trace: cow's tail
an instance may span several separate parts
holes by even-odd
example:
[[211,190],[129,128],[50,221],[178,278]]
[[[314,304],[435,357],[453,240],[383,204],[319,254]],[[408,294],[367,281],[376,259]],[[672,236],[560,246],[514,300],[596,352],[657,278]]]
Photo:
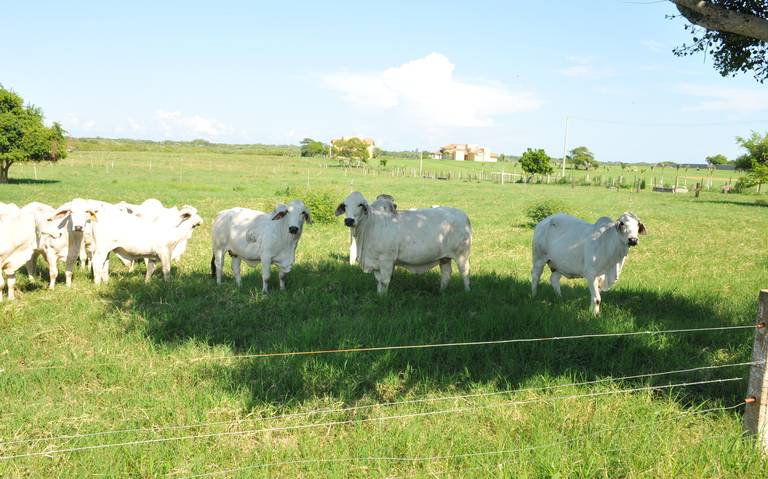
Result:
[[214,279],[216,278],[216,270],[215,257],[215,253],[212,257],[210,265],[211,267],[211,274]]

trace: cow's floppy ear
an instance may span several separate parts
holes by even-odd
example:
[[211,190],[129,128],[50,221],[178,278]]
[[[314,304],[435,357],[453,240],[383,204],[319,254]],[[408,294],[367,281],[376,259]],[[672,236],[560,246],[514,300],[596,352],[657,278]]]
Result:
[[64,210],[60,210],[56,211],[54,215],[48,219],[48,221],[52,221],[57,219],[61,219],[68,215],[71,211],[72,210],[66,209],[62,209]]
[[97,221],[97,216],[96,211],[92,210],[88,209],[90,210],[86,210],[87,216],[88,214],[88,218],[93,221]]
[[638,233],[641,235],[647,235],[648,233],[646,228],[643,223],[639,223],[639,229]]
[[275,213],[272,218],[273,222],[275,220],[279,220],[283,218],[287,215],[287,211],[285,210],[280,210]]
[[313,224],[312,218],[308,210],[306,210],[301,214],[303,214],[305,221],[309,224]]
[[346,209],[346,205],[344,203],[340,203],[337,207],[335,211],[335,216],[339,216],[345,213]]

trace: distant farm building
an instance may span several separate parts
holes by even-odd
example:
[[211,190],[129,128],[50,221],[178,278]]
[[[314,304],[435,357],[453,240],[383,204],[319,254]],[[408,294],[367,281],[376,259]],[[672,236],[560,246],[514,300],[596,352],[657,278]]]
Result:
[[351,137],[343,137],[331,140],[330,145],[330,153],[333,157],[335,143],[356,138],[362,141],[367,147],[368,155],[369,160],[374,157],[374,151],[376,147],[375,141],[371,138],[365,138],[353,136]]
[[449,144],[441,148],[439,152],[442,159],[460,161],[493,162],[497,162],[498,160],[497,155],[491,152],[489,148],[473,144]]

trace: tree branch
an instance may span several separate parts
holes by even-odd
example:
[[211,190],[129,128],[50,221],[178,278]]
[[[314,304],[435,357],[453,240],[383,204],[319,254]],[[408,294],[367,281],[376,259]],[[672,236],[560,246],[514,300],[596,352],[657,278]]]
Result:
[[719,6],[708,0],[671,0],[676,6],[679,12],[689,21],[708,30],[712,30],[740,35],[746,37],[768,42],[768,20],[751,14],[741,13]]

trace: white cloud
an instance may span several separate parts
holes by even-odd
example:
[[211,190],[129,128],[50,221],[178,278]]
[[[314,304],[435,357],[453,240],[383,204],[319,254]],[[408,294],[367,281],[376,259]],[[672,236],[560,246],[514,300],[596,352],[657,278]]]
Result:
[[66,115],[64,122],[62,122],[65,129],[75,131],[77,134],[90,132],[94,130],[96,126],[96,122],[90,119],[86,120],[82,119],[75,115],[71,113]]
[[576,56],[572,56],[568,58],[570,66],[556,70],[556,72],[568,77],[574,78],[597,79],[615,76],[616,72],[613,68],[607,67],[598,68],[593,65],[591,59],[587,57]]
[[226,126],[218,120],[205,118],[198,115],[185,116],[179,111],[171,112],[158,110],[155,115],[164,133],[168,136],[174,136],[184,138],[204,136],[209,137],[217,137],[225,134],[228,130]]
[[684,108],[685,111],[718,111],[751,112],[768,110],[768,91],[757,89],[733,88],[726,88],[702,85],[684,84],[679,87],[683,94],[704,99],[698,103]]
[[431,53],[425,57],[380,71],[363,73],[341,72],[323,75],[322,79],[328,88],[341,92],[347,102],[364,107],[382,110],[400,110],[423,121],[432,126],[469,127],[491,126],[493,117],[538,109],[542,103],[535,93],[527,91],[514,91],[505,86],[461,81],[454,77],[455,66],[443,54]]

